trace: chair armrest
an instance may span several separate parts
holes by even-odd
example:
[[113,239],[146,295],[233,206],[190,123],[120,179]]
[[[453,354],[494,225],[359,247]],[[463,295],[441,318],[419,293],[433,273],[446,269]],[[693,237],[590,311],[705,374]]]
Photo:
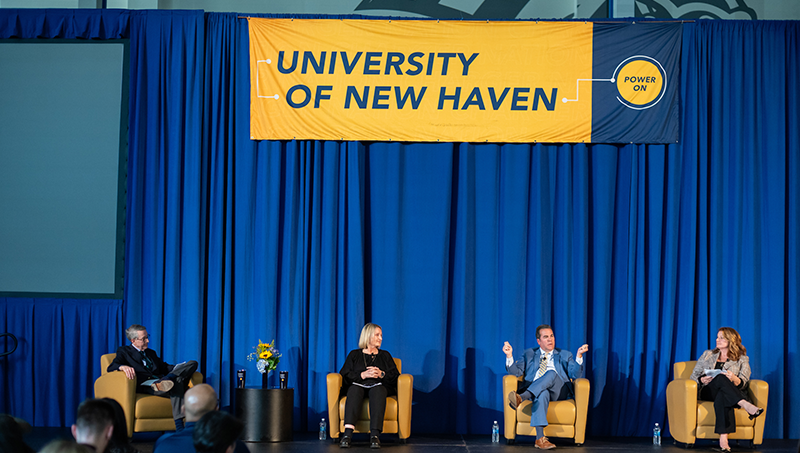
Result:
[[402,374],[398,377],[397,386],[398,412],[398,435],[400,439],[406,439],[410,437],[411,425],[411,416],[413,393],[413,376],[409,374]]
[[516,436],[516,424],[517,422],[516,411],[509,406],[508,395],[511,391],[517,391],[519,380],[517,376],[511,375],[505,375],[502,380],[503,386],[502,400],[504,419],[504,435],[507,440],[513,440]]
[[95,398],[110,398],[116,400],[122,407],[124,411],[128,428],[128,437],[133,436],[134,414],[134,409],[136,394],[136,380],[127,378],[124,372],[118,370],[101,375],[95,382]]
[[769,384],[762,380],[754,380],[749,381],[748,385],[750,400],[756,406],[764,409],[764,413],[755,420],[753,445],[761,445],[763,441],[763,434],[765,423],[769,388]]
[[755,405],[762,408],[766,409],[767,405],[768,396],[769,388],[769,384],[762,380],[753,379],[749,381],[748,386],[749,394],[751,402]]
[[583,444],[585,439],[585,433],[590,395],[590,381],[585,378],[578,378],[573,381],[575,397],[576,411],[575,436],[574,441],[577,444]]
[[327,399],[328,403],[329,429],[330,438],[338,438],[340,433],[339,404],[339,397],[341,390],[343,378],[339,373],[329,373],[327,376]]
[[674,439],[685,444],[694,444],[696,439],[697,413],[697,382],[690,379],[676,379],[669,383],[666,390],[668,420],[671,434]]
[[198,385],[203,383],[203,377],[202,373],[198,372],[195,372],[192,376],[188,387],[190,388],[196,385]]

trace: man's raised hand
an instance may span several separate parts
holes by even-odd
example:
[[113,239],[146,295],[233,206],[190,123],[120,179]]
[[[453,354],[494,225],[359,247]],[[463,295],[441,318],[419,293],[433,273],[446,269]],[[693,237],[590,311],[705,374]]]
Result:
[[510,344],[506,340],[502,349],[505,354],[507,358],[513,358],[513,349]]

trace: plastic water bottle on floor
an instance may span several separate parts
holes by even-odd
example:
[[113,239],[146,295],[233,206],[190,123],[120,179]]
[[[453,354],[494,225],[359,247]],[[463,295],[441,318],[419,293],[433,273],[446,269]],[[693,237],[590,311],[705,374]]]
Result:
[[661,446],[661,429],[658,423],[655,423],[655,426],[653,430],[653,445],[660,446]]
[[497,421],[494,421],[492,427],[492,443],[499,443],[499,426]]
[[326,440],[327,438],[327,424],[325,418],[322,418],[320,423],[319,424],[319,440]]

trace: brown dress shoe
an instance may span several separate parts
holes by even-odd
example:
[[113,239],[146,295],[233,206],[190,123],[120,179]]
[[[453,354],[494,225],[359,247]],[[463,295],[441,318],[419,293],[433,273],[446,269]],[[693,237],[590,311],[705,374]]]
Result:
[[508,396],[508,399],[510,407],[514,410],[516,410],[519,405],[521,404],[522,400],[522,399],[518,393],[514,391],[511,391]]
[[174,384],[171,380],[161,380],[151,384],[152,390],[157,394],[162,394],[168,392],[173,388]]
[[549,441],[546,436],[541,438],[537,440],[536,439],[534,446],[539,449],[543,449],[547,450],[556,448],[556,446],[550,442]]

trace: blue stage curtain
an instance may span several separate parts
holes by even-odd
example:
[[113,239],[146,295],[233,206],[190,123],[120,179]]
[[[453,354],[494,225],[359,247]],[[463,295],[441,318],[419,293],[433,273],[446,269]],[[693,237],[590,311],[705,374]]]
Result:
[[[7,413],[23,418],[34,426],[69,426],[74,423],[77,406],[85,399],[93,396],[94,381],[100,374],[100,355],[116,350],[117,342],[115,328],[119,329],[122,324],[122,300],[0,298],[0,331],[15,334],[19,343],[16,351],[0,360],[0,412]],[[0,351],[9,351],[13,343],[6,338],[0,344]]]
[[117,9],[111,10],[71,9],[9,9],[0,11],[0,39],[108,39],[120,39],[129,37],[129,11]]
[[[207,14],[205,82],[204,152],[206,157],[207,227],[208,231],[206,325],[210,327],[203,335],[206,350],[202,359],[211,383],[220,389],[223,405],[229,405],[236,369],[247,369],[248,386],[262,382],[253,361],[245,360],[258,341],[273,341],[282,354],[279,369],[289,371],[290,384],[295,390],[295,426],[303,430],[307,423],[314,424],[326,409],[326,374],[339,368],[347,354],[339,346],[349,344],[355,347],[358,331],[364,323],[364,266],[363,187],[365,146],[358,143],[316,142],[254,142],[249,139],[249,58],[247,21],[234,14]],[[277,385],[277,375],[271,383]]]
[[[678,333],[687,329],[694,334],[690,339],[682,335],[675,338],[674,359],[696,358],[703,349],[713,346],[712,338],[718,326],[727,325],[737,328],[747,348],[754,377],[766,380],[771,387],[765,436],[791,438],[800,436],[798,397],[790,388],[800,376],[798,363],[798,284],[800,277],[798,240],[800,234],[798,188],[800,144],[799,120],[800,98],[796,81],[800,73],[800,22],[703,21],[687,25],[684,37],[684,126],[682,148],[697,169],[697,206],[698,228],[691,244],[679,243],[679,253],[695,253],[694,288],[686,287],[679,308],[682,313]],[[680,280],[687,281],[691,276],[679,276]]]
[[[125,258],[125,324],[144,324],[152,338],[150,346],[171,364],[198,358],[204,349],[204,276],[205,244],[201,218],[203,185],[201,131],[204,37],[205,21],[203,11],[132,11],[130,21],[130,119]],[[118,335],[120,345],[127,341],[121,330]]]
[[[326,413],[325,375],[339,368],[366,320],[384,326],[384,348],[403,360],[403,370],[415,375],[413,432],[485,433],[502,412],[503,341],[510,341],[517,355],[536,343],[534,329],[540,322],[554,325],[558,347],[574,351],[585,342],[591,346],[584,365],[593,387],[588,432],[598,436],[647,436],[653,423],[666,420],[665,391],[674,361],[693,360],[712,345],[717,328],[726,324],[741,331],[755,377],[771,384],[766,437],[798,438],[800,410],[790,385],[798,376],[798,234],[800,153],[797,22],[700,21],[684,24],[681,91],[683,123],[680,145],[601,144],[545,145],[372,143],[249,141],[249,70],[247,20],[229,14],[182,12],[130,12],[131,64],[131,130],[124,323],[110,310],[114,325],[92,327],[122,344],[121,324],[144,323],[155,337],[153,346],[170,362],[196,358],[226,407],[231,401],[235,369],[248,369],[248,385],[260,384],[254,364],[245,359],[258,340],[275,341],[295,392],[295,428],[312,430]],[[3,300],[1,324],[32,323],[27,341],[62,343],[67,333],[52,333],[52,321],[33,319],[24,300]],[[40,401],[64,391],[63,387],[37,389],[36,403],[4,399],[0,409],[26,416]],[[32,379],[36,362],[21,354],[13,369],[14,379]],[[51,409],[69,423],[74,401],[60,401]],[[73,376],[73,385],[90,387],[94,377]],[[12,23],[0,16],[4,30]],[[90,319],[104,311],[94,307]]]

